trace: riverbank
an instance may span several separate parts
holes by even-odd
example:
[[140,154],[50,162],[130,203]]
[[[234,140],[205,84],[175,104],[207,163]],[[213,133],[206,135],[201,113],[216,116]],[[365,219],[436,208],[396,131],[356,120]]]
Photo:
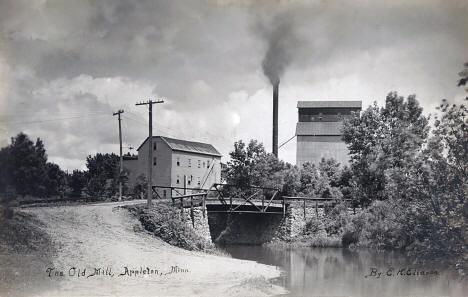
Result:
[[[249,261],[217,256],[198,251],[189,251],[168,244],[143,229],[140,222],[126,210],[111,204],[90,205],[25,208],[20,211],[37,218],[41,225],[40,229],[46,233],[57,250],[51,260],[50,266],[46,263],[31,265],[31,258],[23,258],[15,251],[1,254],[2,260],[8,259],[8,266],[17,269],[11,272],[12,279],[8,280],[8,288],[2,287],[1,296],[173,296],[263,296],[283,294],[285,290],[279,286],[271,284],[269,280],[280,276],[280,271],[276,267]],[[0,266],[0,275],[10,274],[3,262]],[[71,276],[70,273],[79,269],[85,277]],[[47,268],[53,268],[57,274],[47,275]],[[110,273],[95,274],[97,268]],[[29,269],[31,277],[24,277]],[[142,273],[148,269],[151,273]],[[59,272],[64,272],[62,277]]]
[[[430,224],[422,225],[410,225],[404,218],[405,211],[404,206],[397,205],[392,201],[377,201],[367,208],[361,209],[355,213],[349,211],[345,205],[339,204],[329,209],[320,217],[313,217],[308,219],[296,236],[275,239],[264,246],[274,248],[300,248],[304,247],[329,248],[343,248],[351,250],[367,249],[376,252],[398,252],[410,257],[415,264],[422,265],[435,265],[456,270],[459,275],[466,278],[468,266],[468,255],[465,248],[458,242],[443,242],[429,232],[438,232],[438,229]],[[430,235],[430,240],[420,236],[422,230],[426,230],[426,237]]]

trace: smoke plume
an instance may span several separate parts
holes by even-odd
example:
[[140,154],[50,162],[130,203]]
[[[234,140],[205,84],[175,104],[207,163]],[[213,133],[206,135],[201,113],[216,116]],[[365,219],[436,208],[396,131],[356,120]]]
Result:
[[266,43],[267,49],[262,64],[263,71],[265,75],[270,81],[272,85],[279,83],[280,79],[294,58],[294,50],[297,48],[299,39],[298,40],[295,28],[294,19],[292,15],[288,13],[283,13],[275,16],[267,21],[262,23],[257,26],[258,31]]

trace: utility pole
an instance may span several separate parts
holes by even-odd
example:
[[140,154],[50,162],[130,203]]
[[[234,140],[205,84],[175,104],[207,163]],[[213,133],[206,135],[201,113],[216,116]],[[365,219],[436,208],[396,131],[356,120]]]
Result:
[[122,183],[121,179],[122,179],[123,166],[122,147],[122,141],[121,122],[121,114],[124,113],[124,110],[119,110],[115,113],[113,113],[114,117],[116,115],[118,115],[119,133],[120,153],[120,160],[119,179],[119,201],[123,200],[122,199]]
[[153,104],[164,103],[164,101],[162,100],[155,101],[151,100],[147,100],[149,101],[136,103],[137,107],[139,105],[148,105],[149,109],[149,126],[148,149],[148,162],[147,185],[147,202],[148,206],[152,206],[152,173],[153,155],[152,122],[152,106]]

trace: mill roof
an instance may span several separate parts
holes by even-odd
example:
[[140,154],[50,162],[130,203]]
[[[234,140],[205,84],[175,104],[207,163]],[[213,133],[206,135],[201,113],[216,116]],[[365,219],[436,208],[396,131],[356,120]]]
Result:
[[[205,143],[176,139],[163,136],[153,136],[153,138],[160,138],[173,150],[209,155],[217,156],[221,157],[221,155],[217,149],[213,145]],[[139,150],[145,144],[149,137],[147,137],[137,150]]]
[[298,101],[297,106],[297,108],[362,108],[362,101]]

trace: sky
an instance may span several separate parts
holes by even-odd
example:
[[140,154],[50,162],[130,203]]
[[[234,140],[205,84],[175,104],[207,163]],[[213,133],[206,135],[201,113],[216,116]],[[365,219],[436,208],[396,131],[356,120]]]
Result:
[[[153,105],[153,134],[214,144],[226,162],[235,141],[255,139],[263,143],[267,151],[271,151],[272,107],[271,66],[279,78],[279,144],[294,136],[297,119],[297,100],[362,100],[364,108],[375,101],[382,106],[389,91],[395,91],[404,97],[415,93],[426,114],[435,112],[435,108],[444,98],[453,103],[462,103],[466,93],[457,84],[458,74],[468,60],[468,1],[228,1],[131,1],[117,0],[89,1],[49,1],[1,0],[0,7],[0,147],[8,145],[11,138],[22,131],[33,139],[40,138],[44,141],[49,161],[59,164],[65,170],[84,169],[86,156],[100,152],[119,152],[118,123],[114,112],[123,108],[122,125],[124,152],[136,153],[136,149],[148,135],[148,111],[146,106],[135,106],[140,101],[163,99],[165,103]],[[279,158],[295,165],[296,143],[294,139],[279,148]]]

